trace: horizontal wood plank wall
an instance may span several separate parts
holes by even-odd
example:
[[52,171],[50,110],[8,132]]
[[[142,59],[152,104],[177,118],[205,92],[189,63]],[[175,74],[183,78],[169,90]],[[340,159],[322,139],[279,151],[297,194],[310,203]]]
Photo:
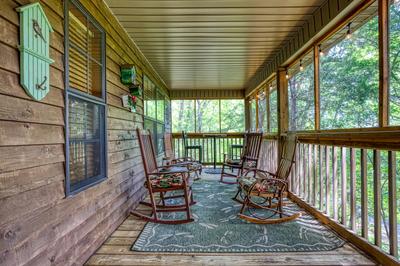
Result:
[[131,113],[122,107],[120,96],[128,92],[128,88],[120,83],[119,66],[125,63],[134,63],[138,68],[138,74],[141,81],[144,73],[165,90],[165,86],[137,48],[120,26],[115,23],[107,6],[101,1],[80,0],[84,6],[106,31],[106,79],[107,93],[108,175],[105,181],[71,197],[65,199],[64,182],[65,177],[64,97],[64,15],[63,2],[58,0],[44,0],[40,2],[55,32],[51,34],[50,55],[55,60],[50,69],[50,78],[51,90],[44,100],[37,102],[30,98],[19,84],[19,17],[14,8],[34,1],[24,0],[1,0],[0,5],[0,247],[0,265],[82,265],[90,256],[127,216],[129,210],[144,193],[142,181],[144,177],[142,165],[134,128],[143,126],[143,103],[141,98],[137,114]]

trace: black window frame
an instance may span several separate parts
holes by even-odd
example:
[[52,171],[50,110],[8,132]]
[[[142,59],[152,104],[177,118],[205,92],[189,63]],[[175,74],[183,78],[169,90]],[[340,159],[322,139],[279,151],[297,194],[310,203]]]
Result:
[[[154,86],[153,96],[152,100],[154,100],[155,116],[154,118],[147,115],[146,99],[145,93],[143,101],[144,102],[143,119],[143,128],[146,129],[146,123],[152,123],[152,128],[151,132],[154,146],[157,157],[158,156],[162,155],[165,151],[163,140],[163,136],[167,129],[168,116],[169,110],[168,103],[169,105],[168,97],[147,75],[143,75],[143,90],[145,90],[144,86],[146,86],[145,84],[149,82],[153,84]],[[164,102],[163,107],[164,111],[163,120],[158,120],[158,106],[157,101],[159,96],[161,96]],[[158,126],[162,126],[162,131],[160,134],[158,131]],[[147,82],[145,81],[147,78]]]
[[[106,113],[107,102],[106,95],[106,47],[105,43],[106,37],[106,32],[91,15],[81,4],[79,1],[73,0],[64,0],[64,58],[65,70],[64,74],[65,94],[65,136],[66,140],[65,145],[65,169],[66,173],[65,180],[65,192],[67,197],[78,193],[101,182],[107,178],[107,143],[106,130],[107,126]],[[101,34],[101,87],[101,97],[99,97],[85,93],[73,88],[70,88],[69,77],[69,49],[70,45],[69,40],[69,10],[71,4],[80,11],[92,25],[98,29]],[[99,135],[100,143],[100,174],[96,176],[90,177],[71,187],[70,170],[70,141],[71,141],[69,133],[69,102],[72,97],[95,105],[99,107],[100,125]]]

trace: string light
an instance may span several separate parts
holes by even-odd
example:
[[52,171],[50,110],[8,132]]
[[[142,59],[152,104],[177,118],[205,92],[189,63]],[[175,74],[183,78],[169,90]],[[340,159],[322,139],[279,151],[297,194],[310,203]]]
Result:
[[289,78],[289,74],[287,70],[286,71],[286,76],[285,76],[287,80]]
[[269,85],[269,90],[272,90],[273,86],[272,88],[272,84]]
[[321,44],[318,45],[319,54],[321,57],[324,56],[324,52],[322,51]]
[[349,22],[347,26],[346,39],[350,39],[352,36],[351,27],[351,23],[353,22]]
[[302,62],[302,59],[300,59],[300,66],[299,67],[300,71],[303,71],[304,69]]

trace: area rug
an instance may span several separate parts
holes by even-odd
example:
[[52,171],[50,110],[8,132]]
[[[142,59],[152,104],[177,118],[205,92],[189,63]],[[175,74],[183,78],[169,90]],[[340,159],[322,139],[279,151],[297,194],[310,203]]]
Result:
[[[262,225],[249,223],[237,217],[241,205],[231,199],[236,193],[236,185],[230,185],[222,184],[217,181],[207,180],[198,180],[193,187],[196,204],[191,209],[195,222],[179,225],[172,225],[148,223],[132,247],[133,251],[152,252],[207,253],[243,253],[266,252],[295,252],[332,250],[342,246],[344,241],[310,215],[305,213],[299,218],[293,221],[279,224]],[[303,211],[295,204],[290,204],[284,208],[289,212]],[[163,213],[163,219],[179,218],[181,214],[172,213]]]

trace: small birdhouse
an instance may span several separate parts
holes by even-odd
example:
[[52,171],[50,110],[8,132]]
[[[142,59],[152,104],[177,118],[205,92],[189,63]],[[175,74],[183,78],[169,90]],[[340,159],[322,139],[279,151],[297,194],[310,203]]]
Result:
[[19,47],[20,53],[20,81],[21,85],[30,96],[36,100],[41,100],[46,96],[50,89],[50,64],[54,62],[49,56],[50,33],[54,31],[53,30],[39,2],[16,8],[16,10],[20,13],[20,43]]
[[133,86],[129,87],[130,94],[137,97],[142,97],[142,90],[140,85],[131,85]]
[[127,65],[123,65],[120,67],[121,77],[121,83],[125,85],[130,85],[134,83],[136,76],[136,70],[134,65],[126,64]]

